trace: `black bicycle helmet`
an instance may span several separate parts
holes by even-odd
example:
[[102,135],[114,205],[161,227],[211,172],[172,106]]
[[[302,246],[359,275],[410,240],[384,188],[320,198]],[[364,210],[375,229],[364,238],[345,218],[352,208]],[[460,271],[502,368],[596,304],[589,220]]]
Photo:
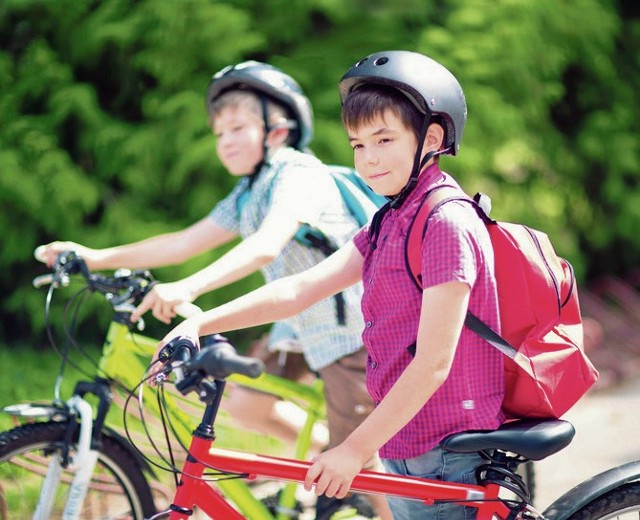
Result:
[[260,94],[264,94],[285,107],[290,111],[292,116],[297,122],[297,128],[292,130],[294,132],[293,147],[303,151],[313,138],[313,111],[310,103],[297,82],[290,76],[275,67],[265,63],[251,60],[226,67],[215,73],[207,89],[206,98],[207,112],[211,115],[212,102],[225,91],[235,89],[245,89],[254,91]]
[[405,51],[385,51],[370,55],[360,60],[345,73],[339,84],[340,95],[343,102],[350,92],[364,84],[378,84],[393,87],[401,91],[425,116],[438,115],[442,117],[446,124],[447,141],[445,145],[448,149],[444,152],[454,155],[458,152],[467,116],[466,102],[463,91],[459,83],[449,70],[431,58],[415,52]]

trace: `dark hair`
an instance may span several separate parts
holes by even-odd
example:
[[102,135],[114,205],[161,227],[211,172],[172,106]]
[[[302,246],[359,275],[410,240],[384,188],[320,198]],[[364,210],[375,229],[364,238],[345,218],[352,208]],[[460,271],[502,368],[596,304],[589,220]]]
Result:
[[359,87],[350,92],[344,101],[342,108],[342,123],[347,128],[357,129],[364,124],[371,123],[375,118],[383,116],[388,109],[397,116],[407,128],[411,128],[418,138],[425,117],[408,98],[395,88],[376,84],[368,84]]

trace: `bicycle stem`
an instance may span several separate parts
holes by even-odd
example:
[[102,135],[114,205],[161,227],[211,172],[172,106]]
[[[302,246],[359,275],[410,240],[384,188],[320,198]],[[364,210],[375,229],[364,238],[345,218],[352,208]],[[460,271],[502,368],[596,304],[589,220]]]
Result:
[[[205,439],[215,439],[215,434],[214,427],[226,383],[224,380],[214,380],[213,384],[207,388],[208,395],[205,398],[207,404],[204,411],[202,420],[193,435]],[[203,383],[208,383],[207,381],[203,381]]]

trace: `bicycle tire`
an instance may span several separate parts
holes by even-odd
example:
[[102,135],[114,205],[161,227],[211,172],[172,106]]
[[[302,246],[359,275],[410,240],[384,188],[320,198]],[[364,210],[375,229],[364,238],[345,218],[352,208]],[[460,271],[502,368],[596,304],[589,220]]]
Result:
[[[51,421],[20,426],[0,434],[0,503],[6,503],[8,514],[5,520],[31,518],[34,513],[50,457],[58,452],[67,430],[67,423]],[[155,508],[150,486],[138,465],[118,442],[103,434],[98,459],[80,518],[125,519],[141,520],[154,514]],[[65,470],[56,497],[51,519],[61,518],[72,475]],[[73,441],[77,442],[77,431]]]
[[571,516],[569,520],[624,520],[638,517],[640,513],[640,482],[633,482],[613,489],[584,506]]

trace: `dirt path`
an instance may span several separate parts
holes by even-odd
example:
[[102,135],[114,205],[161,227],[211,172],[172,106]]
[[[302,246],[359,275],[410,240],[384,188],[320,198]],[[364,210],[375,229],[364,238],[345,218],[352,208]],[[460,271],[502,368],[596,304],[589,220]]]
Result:
[[585,479],[611,467],[635,460],[640,460],[640,374],[616,388],[590,392],[565,416],[576,428],[576,436],[570,445],[560,452],[536,464],[537,506],[543,510],[563,493]]

